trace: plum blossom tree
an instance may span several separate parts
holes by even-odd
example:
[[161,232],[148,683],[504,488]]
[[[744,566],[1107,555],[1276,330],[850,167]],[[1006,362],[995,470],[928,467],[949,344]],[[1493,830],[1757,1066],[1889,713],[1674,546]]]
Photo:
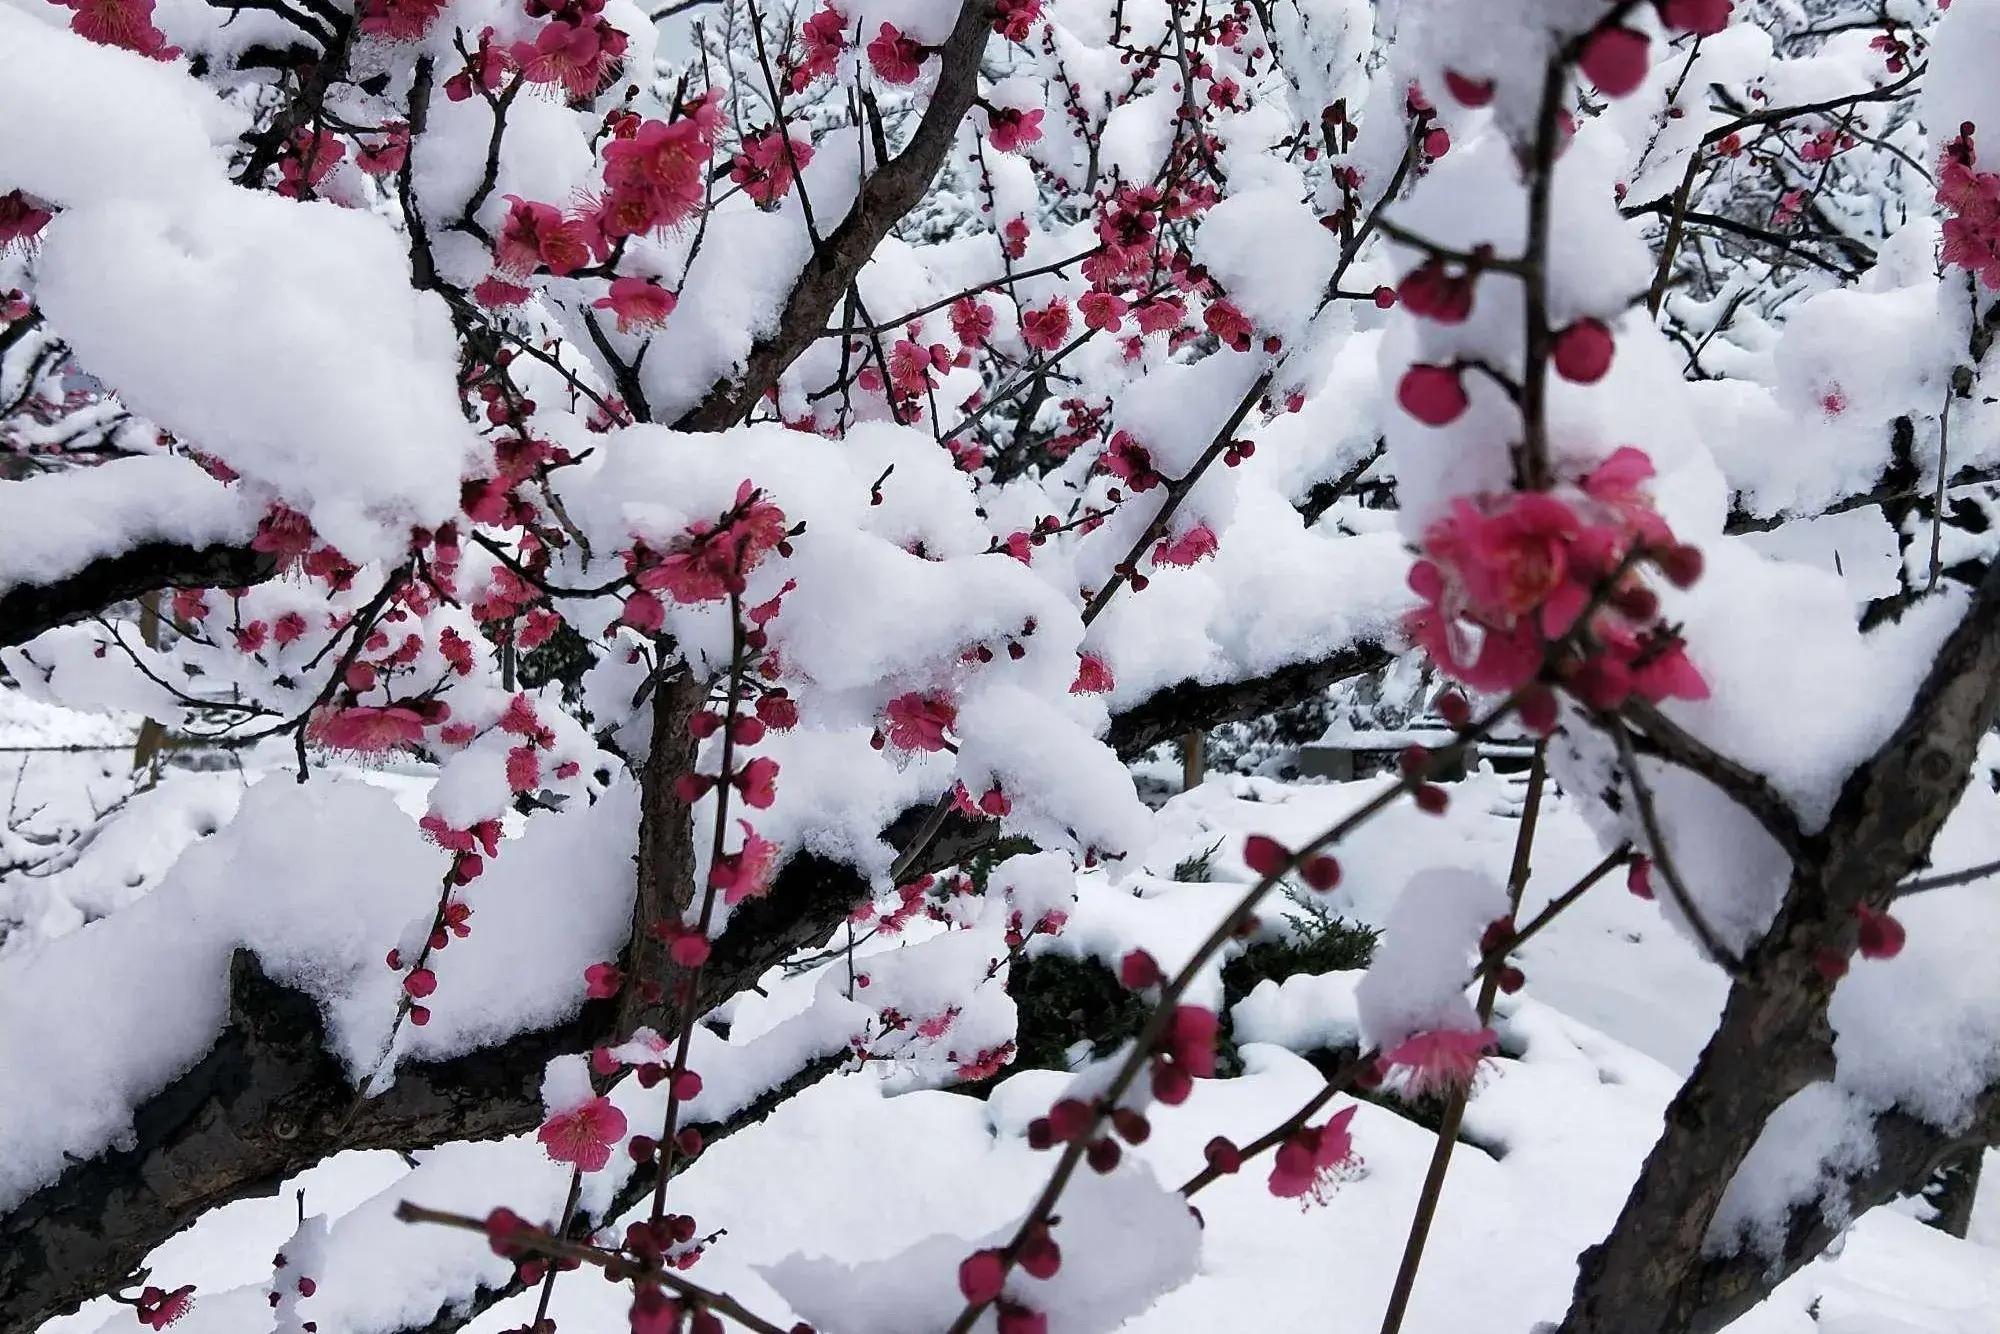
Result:
[[[594,1327],[564,1314],[587,1285],[631,1331],[1111,1331],[1191,1291],[1230,1204],[1359,1212],[1406,1241],[1380,1276],[1384,1332],[1405,1327],[1456,1151],[1501,1066],[1531,1060],[1539,962],[1573,908],[1618,892],[1684,936],[1719,1012],[1588,1208],[1521,1267],[1520,1315],[1567,1334],[1717,1331],[1816,1260],[1853,1219],[2000,1140],[1992,730],[2000,710],[1995,415],[1983,376],[2000,315],[1999,12],[1990,0],[694,0],[647,11],[629,0],[0,0],[0,658],[20,706],[140,717],[187,754],[236,756],[255,777],[211,836],[163,835],[173,867],[82,925],[42,887],[118,829],[148,828],[172,783],[121,800],[61,848],[0,841],[0,1325],[29,1330],[108,1297],[119,1326],[389,1332]],[[749,1272],[728,1254],[776,1200],[718,1218],[699,1182],[714,1147],[840,1088],[982,1092],[1019,1192],[886,1251],[799,1244]],[[1148,809],[1129,766],[1173,738],[1291,706],[1361,676],[1416,680],[1438,726],[1403,736],[1396,766],[1303,825],[1274,800],[1226,830],[1231,884],[1162,873],[1182,805]],[[220,1292],[170,1273],[160,1245],[235,1202],[371,1149],[404,1155],[374,1203],[307,1213],[255,1285]],[[1300,922],[1374,902],[1381,937],[1364,972],[1313,969]],[[1457,776],[1502,736],[1533,757],[1503,841],[1469,832],[1490,775]],[[1429,1114],[1413,1201],[1358,1189],[1419,1106]],[[1032,960],[1101,973],[1094,1007],[1029,1005]],[[1269,947],[1286,961],[1247,1000],[1230,971]],[[1556,884],[1546,826],[1591,846]]]

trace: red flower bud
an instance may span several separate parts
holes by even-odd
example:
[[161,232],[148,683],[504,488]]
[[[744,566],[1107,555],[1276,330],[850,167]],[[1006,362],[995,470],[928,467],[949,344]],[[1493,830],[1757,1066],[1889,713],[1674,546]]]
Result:
[[1678,588],[1689,588],[1701,578],[1705,563],[1701,549],[1682,543],[1657,556],[1656,561],[1663,575]]
[[1243,859],[1251,871],[1261,877],[1274,877],[1282,873],[1290,859],[1290,851],[1271,837],[1254,833],[1246,838],[1243,848]]
[[1005,1280],[1005,1267],[999,1251],[995,1249],[985,1249],[973,1253],[960,1263],[958,1281],[961,1292],[969,1302],[980,1304],[990,1302],[999,1296]]
[[1128,990],[1138,990],[1155,985],[1163,979],[1156,961],[1148,952],[1136,948],[1122,957],[1120,965],[1120,981]]
[[1906,932],[1902,924],[1889,914],[1872,909],[1865,905],[1858,905],[1855,911],[1860,920],[1860,952],[1865,959],[1891,959],[1902,951],[1906,940]]
[[1490,79],[1476,79],[1448,69],[1444,74],[1445,86],[1450,95],[1462,105],[1471,108],[1485,107],[1492,99],[1495,88],[1494,81]]
[[1407,370],[1399,383],[1397,394],[1398,403],[1411,416],[1428,426],[1441,427],[1458,419],[1468,407],[1469,400],[1457,371],[1445,366],[1418,364]]
[[1150,1135],[1150,1121],[1141,1113],[1131,1108],[1119,1107],[1112,1112],[1111,1121],[1118,1134],[1128,1142],[1135,1145],[1144,1143]]
[[1635,857],[1628,868],[1627,879],[1628,890],[1636,897],[1651,901],[1655,896],[1651,881],[1651,860],[1645,856]]
[[1059,1271],[1061,1264],[1061,1248],[1044,1233],[1027,1240],[1021,1248],[1019,1262],[1022,1269],[1032,1277],[1042,1281],[1051,1278]]
[[1582,72],[1606,95],[1613,98],[1625,96],[1640,87],[1650,67],[1650,40],[1642,33],[1619,25],[1593,31],[1584,44],[1579,62]]
[[1608,327],[1599,320],[1587,318],[1576,321],[1556,334],[1551,345],[1551,361],[1557,373],[1567,380],[1583,384],[1596,383],[1608,373],[1615,354],[1615,341]]
[[1338,885],[1341,874],[1340,864],[1333,856],[1319,855],[1308,859],[1301,868],[1302,877],[1311,888],[1320,892],[1329,892]]

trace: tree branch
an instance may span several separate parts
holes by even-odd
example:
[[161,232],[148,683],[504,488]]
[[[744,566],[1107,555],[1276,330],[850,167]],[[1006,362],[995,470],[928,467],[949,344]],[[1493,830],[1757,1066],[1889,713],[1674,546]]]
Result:
[[[1979,741],[2000,716],[2000,563],[1990,568],[1965,616],[1941,649],[1899,727],[1845,784],[1823,835],[1797,865],[1772,925],[1746,956],[1743,976],[1733,985],[1719,1025],[1690,1078],[1666,1111],[1665,1126],[1608,1238],[1585,1253],[1562,1334],[1673,1334],[1708,1328],[1708,1308],[1742,1310],[1814,1257],[1827,1238],[1816,1226],[1796,1227],[1784,1253],[1760,1263],[1758,1279],[1723,1278],[1702,1258],[1703,1243],[1726,1188],[1775,1111],[1798,1090],[1833,1074],[1833,1037],[1827,1015],[1835,984],[1821,968],[1826,958],[1850,958],[1858,941],[1857,907],[1885,908],[1912,871],[1924,864],[1933,840],[1969,783]],[[1877,1187],[1880,1199],[1922,1185],[1922,1172],[1899,1178],[1886,1171]],[[1901,1159],[1884,1151],[1888,1166],[1911,1165],[1920,1154]],[[1917,1140],[1917,1132],[1889,1123],[1887,1130]]]
[[97,560],[65,578],[47,584],[17,584],[0,593],[0,648],[19,645],[50,629],[85,619],[113,604],[166,588],[238,587],[264,582],[277,572],[274,558],[245,546],[215,545],[196,548],[165,542],[148,542]]
[[945,161],[962,120],[976,98],[979,64],[992,26],[994,0],[965,0],[955,26],[939,51],[940,70],[934,91],[910,142],[900,154],[880,166],[866,181],[845,219],[814,252],[778,318],[775,332],[753,348],[740,381],[717,383],[703,399],[674,422],[677,430],[718,431],[740,422],[798,356],[823,334],[836,304],[890,230],[921,199]]
[[[1969,1126],[1950,1134],[1904,1113],[1893,1111],[1875,1119],[1872,1128],[1878,1150],[1874,1166],[1844,1184],[1848,1207],[1835,1217],[1850,1218],[1910,1193],[1946,1161],[1969,1150],[1975,1152],[2000,1142],[2000,1085],[1995,1085],[1979,1099]],[[1769,1257],[1747,1249],[1727,1258],[1704,1261],[1684,1283],[1681,1302],[1687,1334],[1714,1334],[1762,1301],[1774,1286]],[[1787,1225],[1782,1261],[1788,1274],[1825,1250],[1844,1228],[1815,1199],[1793,1208]]]
[[[328,1049],[316,1003],[271,981],[247,951],[232,961],[230,1019],[206,1057],[138,1107],[131,1146],[75,1163],[0,1220],[0,1329],[29,1329],[119,1284],[154,1247],[222,1203],[274,1192],[283,1181],[337,1152],[366,1148],[413,1149],[448,1141],[498,1138],[532,1129],[542,1115],[540,1084],[549,1058],[590,1049],[619,1028],[614,1002],[589,1002],[568,1022],[447,1061],[401,1065],[391,1088],[364,1103],[350,1123],[354,1089]],[[739,904],[704,969],[698,1004],[705,1009],[750,986],[771,966],[827,940],[870,889],[863,876],[846,866],[803,852],[786,864],[766,896]],[[1380,649],[1360,647],[1248,681],[1170,686],[1114,719],[1109,740],[1123,755],[1136,754],[1160,739],[1267,711],[1388,661]],[[928,853],[929,865],[949,865],[996,840],[998,824],[953,817]],[[928,803],[906,813],[886,834],[893,845],[905,842],[929,812]]]

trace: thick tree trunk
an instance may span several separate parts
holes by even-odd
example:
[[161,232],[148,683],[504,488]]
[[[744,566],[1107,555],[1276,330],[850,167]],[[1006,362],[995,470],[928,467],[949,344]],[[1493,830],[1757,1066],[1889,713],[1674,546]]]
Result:
[[[1963,620],[1942,648],[1904,719],[1888,740],[1850,776],[1824,831],[1806,841],[1774,923],[1745,959],[1718,1028],[1689,1080],[1667,1110],[1665,1127],[1611,1233],[1583,1256],[1572,1304],[1560,1334],[1681,1334],[1718,1328],[1725,1311],[1747,1309],[1748,1292],[1768,1292],[1778,1278],[1814,1255],[1825,1240],[1811,1227],[1794,1228],[1795,1239],[1815,1249],[1769,1258],[1761,1285],[1717,1287],[1701,1251],[1725,1189],[1778,1106],[1800,1089],[1833,1073],[1833,1046],[1827,1011],[1834,987],[1818,966],[1826,955],[1847,960],[1856,945],[1858,908],[1887,909],[1900,882],[1925,863],[1932,841],[1967,786],[1979,742],[2000,714],[2000,563],[1991,569]],[[1913,1144],[1897,1164],[1917,1175],[1874,1182],[1880,1199],[1917,1190],[1937,1159],[1929,1150],[1947,1139],[1900,1127]]]

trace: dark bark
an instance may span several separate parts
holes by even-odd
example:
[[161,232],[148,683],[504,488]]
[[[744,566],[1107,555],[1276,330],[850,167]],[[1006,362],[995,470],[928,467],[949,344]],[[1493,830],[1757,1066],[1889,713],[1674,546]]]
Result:
[[241,587],[262,582],[276,574],[274,558],[245,546],[215,545],[195,548],[163,542],[149,542],[95,561],[63,579],[43,584],[17,584],[0,593],[0,648],[21,644],[48,630],[86,618],[113,605],[165,588]]
[[778,318],[775,332],[754,347],[740,380],[718,382],[703,399],[674,422],[678,430],[721,431],[741,421],[799,355],[823,334],[841,297],[891,229],[923,197],[945,161],[960,124],[977,95],[979,61],[991,31],[994,0],[966,0],[953,29],[940,49],[938,80],[909,145],[870,175],[846,217],[814,251]]
[[[540,1086],[546,1061],[608,1040],[617,1026],[612,1002],[589,1002],[567,1023],[444,1062],[404,1064],[390,1089],[355,1108],[354,1087],[329,1053],[316,1004],[266,978],[253,955],[241,950],[232,963],[230,1019],[215,1045],[194,1068],[141,1105],[135,1118],[134,1147],[77,1163],[0,1220],[0,1330],[26,1330],[116,1286],[156,1246],[208,1210],[232,1200],[274,1193],[285,1179],[340,1151],[377,1148],[408,1150],[450,1141],[500,1138],[532,1128],[541,1118]],[[764,970],[803,944],[818,944],[843,919],[863,886],[853,871],[806,854],[792,859],[768,898],[738,914],[710,957],[698,1002],[706,1009],[753,984]]]
[[[1923,1193],[1924,1198],[1937,1212],[1927,1220],[1934,1228],[1964,1240],[1969,1234],[1972,1215],[1978,1194],[1986,1145],[1974,1143],[1950,1155],[1935,1168]],[[1989,1143],[1995,1136],[1989,1135]]]
[[[1903,505],[1906,513],[1909,504],[1931,493],[1936,483],[1914,478],[1899,468],[1891,468],[1871,490],[1843,497],[1810,514],[1756,515],[1743,508],[1733,509],[1726,520],[1726,531],[1735,534],[1772,531],[1786,524],[1816,517],[1835,515],[1873,506]],[[1954,470],[1947,480],[1947,490],[2000,482],[2000,468],[1987,465],[1969,465]]]
[[1188,680],[1158,691],[1137,705],[1114,716],[1106,740],[1122,757],[1132,758],[1163,742],[1178,740],[1189,731],[1206,729],[1224,723],[1260,717],[1311,696],[1338,681],[1386,667],[1393,656],[1381,646],[1364,644],[1325,657],[1283,667],[1263,676],[1233,682],[1205,683]]
[[[694,768],[697,746],[688,724],[705,700],[706,689],[687,669],[679,668],[671,677],[656,683],[651,700],[651,733],[647,758],[640,769],[641,805],[637,845],[633,920],[624,966],[631,977],[662,980],[672,972],[665,944],[647,928],[666,918],[680,919],[693,898],[696,861],[692,811],[675,790],[676,779]],[[639,1012],[639,988],[627,987],[617,1031],[622,1039],[642,1022],[660,1028],[661,1014]]]
[[[1833,1037],[1826,1015],[1834,987],[1816,965],[1827,950],[1848,959],[1858,936],[1857,907],[1887,908],[1899,882],[1925,863],[1932,840],[1969,782],[1978,743],[2000,713],[2000,564],[1988,573],[1966,615],[1942,648],[1895,734],[1850,776],[1824,831],[1805,841],[1774,923],[1750,951],[1714,1035],[1687,1083],[1666,1111],[1666,1125],[1609,1236],[1582,1256],[1576,1290],[1560,1334],[1674,1334],[1717,1328],[1722,1310],[1742,1310],[1815,1255],[1826,1240],[1818,1228],[1802,1223],[1782,1257],[1757,1259],[1758,1283],[1708,1277],[1701,1248],[1724,1191],[1775,1110],[1800,1089],[1833,1073]],[[1885,1150],[1885,1164],[1911,1168],[1908,1175],[1871,1174],[1880,1199],[1918,1189],[1936,1158],[1930,1149],[1953,1141],[1893,1114],[1882,1119],[1883,1134],[1905,1142],[1901,1159]],[[1982,1123],[1990,1135],[1994,1094],[1988,1091]]]
[[1316,482],[1295,506],[1307,526],[1311,527],[1336,503],[1351,492],[1363,477],[1383,456],[1387,445],[1379,440],[1369,451],[1338,476]]
[[[1985,1147],[2000,1140],[2000,1089],[1988,1089],[1969,1127],[1951,1135],[1909,1116],[1896,1112],[1877,1119],[1874,1126],[1880,1157],[1875,1167],[1847,1184],[1848,1217],[1907,1194],[1942,1163],[1970,1154],[1975,1160]],[[1704,1261],[1685,1279],[1678,1303],[1688,1334],[1713,1334],[1764,1300],[1776,1283],[1767,1258],[1746,1251],[1728,1259]],[[1824,1251],[1842,1230],[1815,1201],[1793,1211],[1785,1240],[1783,1273],[1787,1274]]]
[[601,1030],[607,1006],[594,1004],[567,1025],[514,1039],[502,1061],[482,1051],[450,1062],[406,1067],[391,1090],[354,1110],[354,1088],[328,1051],[319,1010],[313,1000],[270,981],[248,950],[232,959],[230,1019],[215,1045],[191,1070],[138,1108],[132,1147],[80,1162],[0,1220],[0,1329],[25,1330],[119,1284],[152,1248],[207,1210],[235,1199],[275,1193],[282,1181],[336,1151],[495,1137],[517,1130],[520,1111],[537,1098],[541,1064]]

